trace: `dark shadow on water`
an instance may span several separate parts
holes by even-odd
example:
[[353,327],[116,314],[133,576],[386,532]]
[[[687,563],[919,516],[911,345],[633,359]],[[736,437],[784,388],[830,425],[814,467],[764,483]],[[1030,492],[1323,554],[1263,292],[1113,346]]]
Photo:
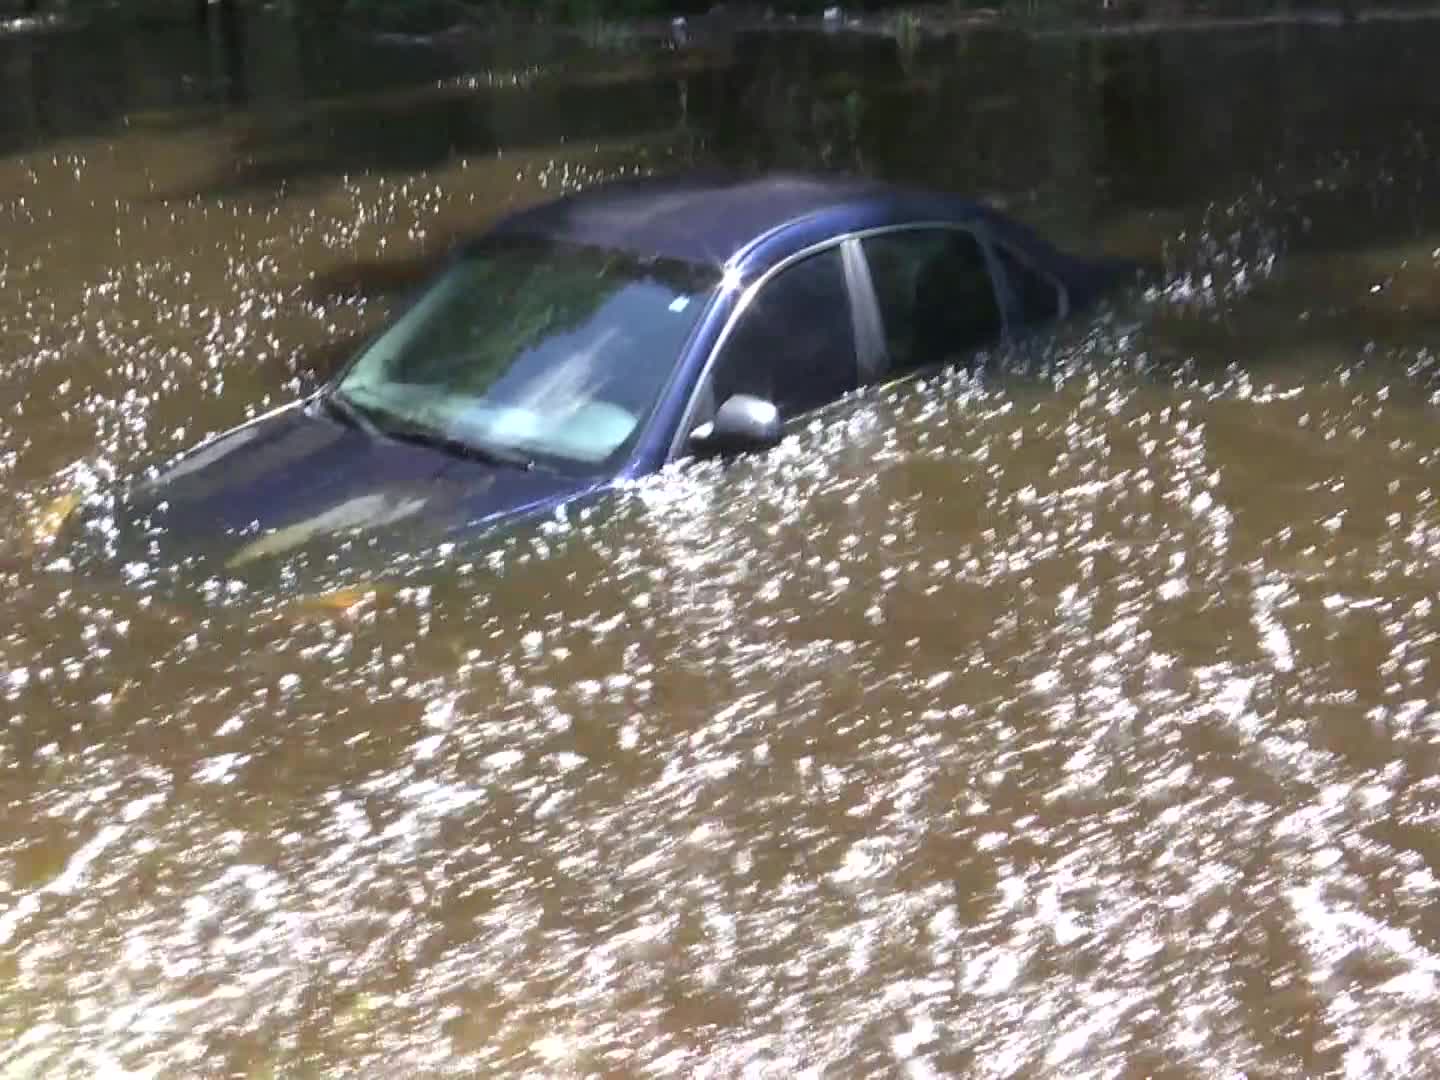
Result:
[[[247,49],[247,30],[244,17],[234,4],[228,2],[220,5],[218,14],[214,20],[200,20],[199,25],[203,29],[212,21],[215,29],[209,34],[212,51],[219,54],[214,62],[214,68],[222,84],[225,103],[235,107],[242,106],[250,99],[246,59]],[[200,0],[202,11],[209,8],[208,0]]]
[[308,349],[303,353],[301,378],[308,388],[317,387],[335,377],[355,355],[368,339],[364,336],[354,335],[340,337],[323,345]]
[[[118,34],[114,28],[77,22],[40,33],[0,36],[0,155],[28,150],[57,139],[103,134],[122,128],[128,114],[158,110],[175,112],[226,100],[222,89],[227,83],[243,89],[244,39],[239,16],[217,31],[215,47],[189,23],[169,23],[142,30],[130,25]],[[190,121],[204,123],[209,114],[201,110]]]
[[364,345],[368,339],[364,334],[338,334],[330,340],[304,347],[291,354],[276,355],[260,363],[250,375],[258,385],[273,389],[278,394],[277,401],[305,396],[336,376]]
[[437,246],[437,252],[400,259],[360,261],[316,276],[306,285],[306,293],[317,302],[363,298],[386,298],[393,301],[401,300],[435,274],[447,260],[453,247],[462,241],[458,238]]
[[[533,150],[565,160],[602,144],[635,158],[681,139],[715,163],[743,169],[838,168],[989,196],[1072,223],[1233,197],[1257,181],[1283,189],[1322,175],[1342,153],[1360,170],[1385,167],[1398,141],[1387,116],[1439,114],[1440,86],[1430,75],[1431,46],[1440,36],[1430,25],[1364,24],[1345,34],[1324,26],[1261,27],[1214,34],[1034,38],[1007,29],[933,35],[907,46],[879,33],[744,32],[711,49],[588,50],[570,38],[506,55],[478,42],[401,46],[261,16],[212,19],[205,33],[178,26],[104,37],[88,32],[0,42],[0,151],[23,149],[63,135],[111,130],[122,122],[175,129],[214,123],[217,108],[235,112],[240,132],[226,161],[196,186],[156,193],[156,199],[246,194],[262,197],[369,171],[405,175],[440,167],[454,159]],[[505,81],[534,69],[535,80]]]
[[270,115],[252,117],[247,131],[236,141],[230,161],[196,188],[160,194],[162,198],[271,193],[281,185],[291,187],[366,172],[413,173],[442,166],[456,158],[492,157],[499,153],[548,148],[558,158],[589,152],[596,144],[631,146],[656,145],[684,136],[688,90],[679,88],[673,76],[643,64],[624,77],[600,85],[551,83],[526,90],[480,89],[443,84],[325,100],[278,120]]
[[150,18],[102,10],[38,24],[32,29],[0,34],[0,155],[30,150],[57,139],[101,135],[123,130],[135,115],[167,114],[178,128],[213,123],[213,107],[283,111],[318,97],[428,84],[463,71],[466,58],[431,48],[386,46],[346,28],[302,19],[291,20],[243,6],[218,6],[214,15],[199,23],[188,6]]

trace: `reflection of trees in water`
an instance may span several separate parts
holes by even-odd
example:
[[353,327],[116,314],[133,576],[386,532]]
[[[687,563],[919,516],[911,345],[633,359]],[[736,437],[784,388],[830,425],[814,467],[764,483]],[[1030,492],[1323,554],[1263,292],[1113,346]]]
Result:
[[[1440,96],[1427,63],[1434,26],[1365,24],[1346,32],[1297,24],[1212,32],[1047,36],[995,29],[950,34],[747,31],[677,49],[634,42],[620,53],[582,49],[573,36],[386,46],[313,23],[207,8],[207,31],[200,35],[184,22],[135,32],[71,31],[0,38],[0,149],[13,151],[57,137],[111,130],[127,115],[178,127],[213,122],[216,103],[250,110],[232,160],[203,190],[207,193],[378,169],[419,172],[458,156],[529,150],[573,158],[601,142],[638,162],[666,167],[707,154],[739,167],[826,167],[856,170],[1088,215],[1105,206],[1160,208],[1186,205],[1282,167],[1296,174],[1323,170],[1325,154],[1342,147],[1359,161],[1385,161],[1389,116]],[[528,66],[543,73],[511,88],[464,76]]]
[[1105,39],[1091,42],[1088,49],[1098,125],[1096,166],[1112,185],[1111,197],[1133,202],[1155,194],[1154,179],[1169,178],[1177,134],[1170,108],[1171,89],[1159,39],[1148,38],[1130,42]]
[[[246,79],[246,58],[245,29],[243,17],[229,0],[221,0],[217,17],[211,23],[210,36],[212,47],[212,68],[214,81],[223,83],[225,100],[232,105],[244,105],[249,97]],[[205,17],[211,6],[208,0],[198,0],[201,26],[209,21]]]
[[[414,172],[444,165],[455,158],[522,155],[540,149],[554,154],[557,164],[593,154],[600,146],[629,157],[687,159],[702,133],[692,121],[703,106],[707,61],[692,62],[665,51],[627,59],[611,71],[578,64],[524,64],[509,56],[501,69],[482,66],[494,58],[490,52],[435,62],[418,82],[328,90],[337,66],[349,74],[356,59],[302,37],[296,43],[295,58],[300,71],[309,71],[298,108],[251,110],[232,159],[201,187],[201,194],[238,190],[262,190],[277,185],[374,170]],[[265,98],[281,97],[263,79],[252,54],[248,82]],[[536,72],[531,79],[485,78],[494,72]]]
[[1440,95],[1425,61],[1434,25],[1365,25],[1340,34],[1333,27],[1282,24],[1198,33],[1027,35],[996,29],[901,42],[879,35],[754,34],[742,37],[709,119],[716,154],[742,167],[839,166],[986,195],[994,193],[1087,217],[1108,207],[1164,210],[1242,191],[1260,177],[1312,175],[1327,168],[1324,156],[1342,149],[1383,169],[1395,138],[1387,119]]
[[[246,65],[249,51],[244,14],[231,9],[197,34],[194,27],[173,23],[143,29],[59,24],[32,32],[0,36],[0,150],[18,150],[53,139],[94,134],[116,129],[128,114],[139,111],[167,110],[219,100],[238,105],[248,100]],[[177,125],[201,121],[201,115],[184,116],[177,112],[171,115]]]
[[[868,38],[847,46],[820,39],[792,44],[785,59],[763,48],[750,58],[749,83],[738,97],[746,104],[731,117],[724,148],[749,165],[842,165],[981,194],[1044,190],[1088,205],[1101,175],[1141,178],[1166,174],[1175,135],[1169,121],[1170,75],[1163,70],[1163,55],[1145,42],[1072,40],[1037,41],[1008,32],[985,32],[913,42]],[[756,118],[753,130],[742,118]]]
[[894,66],[892,42],[868,38],[819,38],[801,33],[743,35],[735,44],[735,61],[720,77],[722,85],[713,96],[717,106],[709,116],[715,150],[730,162],[748,167],[839,167],[865,170],[862,134],[875,76],[873,65],[877,49]]

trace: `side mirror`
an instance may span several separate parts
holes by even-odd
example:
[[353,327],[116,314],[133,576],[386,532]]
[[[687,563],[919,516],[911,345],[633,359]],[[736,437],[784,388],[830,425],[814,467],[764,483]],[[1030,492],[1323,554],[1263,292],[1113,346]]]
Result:
[[736,394],[727,399],[718,409],[713,420],[696,428],[690,435],[691,445],[697,452],[711,454],[732,454],[766,450],[779,444],[783,435],[780,413],[772,402],[752,395]]

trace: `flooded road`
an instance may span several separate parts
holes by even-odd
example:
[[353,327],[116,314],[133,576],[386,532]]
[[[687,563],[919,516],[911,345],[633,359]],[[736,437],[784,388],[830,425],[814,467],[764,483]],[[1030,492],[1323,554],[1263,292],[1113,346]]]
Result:
[[[1440,86],[1431,75],[1440,22],[1122,36],[736,33],[702,25],[682,48],[641,38],[379,40],[253,21],[238,41],[162,25],[123,33],[0,27],[0,349],[4,623],[0,635],[0,1076],[1303,1076],[1421,1076],[1440,1067],[1440,500],[1435,487],[1440,411]],[[301,392],[333,369],[453,238],[513,207],[612,176],[713,164],[834,166],[983,193],[1075,247],[1164,258],[1163,278],[1088,318],[915,385],[862,394],[766,457],[662,475],[591,513],[373,568],[355,549],[329,563],[329,593],[301,592],[292,578],[124,581],[78,571],[33,531],[53,498],[126,475]]]

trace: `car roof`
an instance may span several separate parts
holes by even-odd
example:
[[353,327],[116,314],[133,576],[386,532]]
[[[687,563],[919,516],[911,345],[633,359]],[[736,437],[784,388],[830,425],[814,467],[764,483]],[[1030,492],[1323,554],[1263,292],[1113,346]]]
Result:
[[920,219],[961,220],[992,216],[981,204],[955,196],[913,191],[871,179],[840,175],[787,173],[741,176],[718,173],[692,173],[613,182],[511,214],[496,225],[493,232],[539,234],[560,240],[712,266],[723,266],[767,236],[827,213],[836,215],[837,232],[855,228],[857,219],[872,225]]

